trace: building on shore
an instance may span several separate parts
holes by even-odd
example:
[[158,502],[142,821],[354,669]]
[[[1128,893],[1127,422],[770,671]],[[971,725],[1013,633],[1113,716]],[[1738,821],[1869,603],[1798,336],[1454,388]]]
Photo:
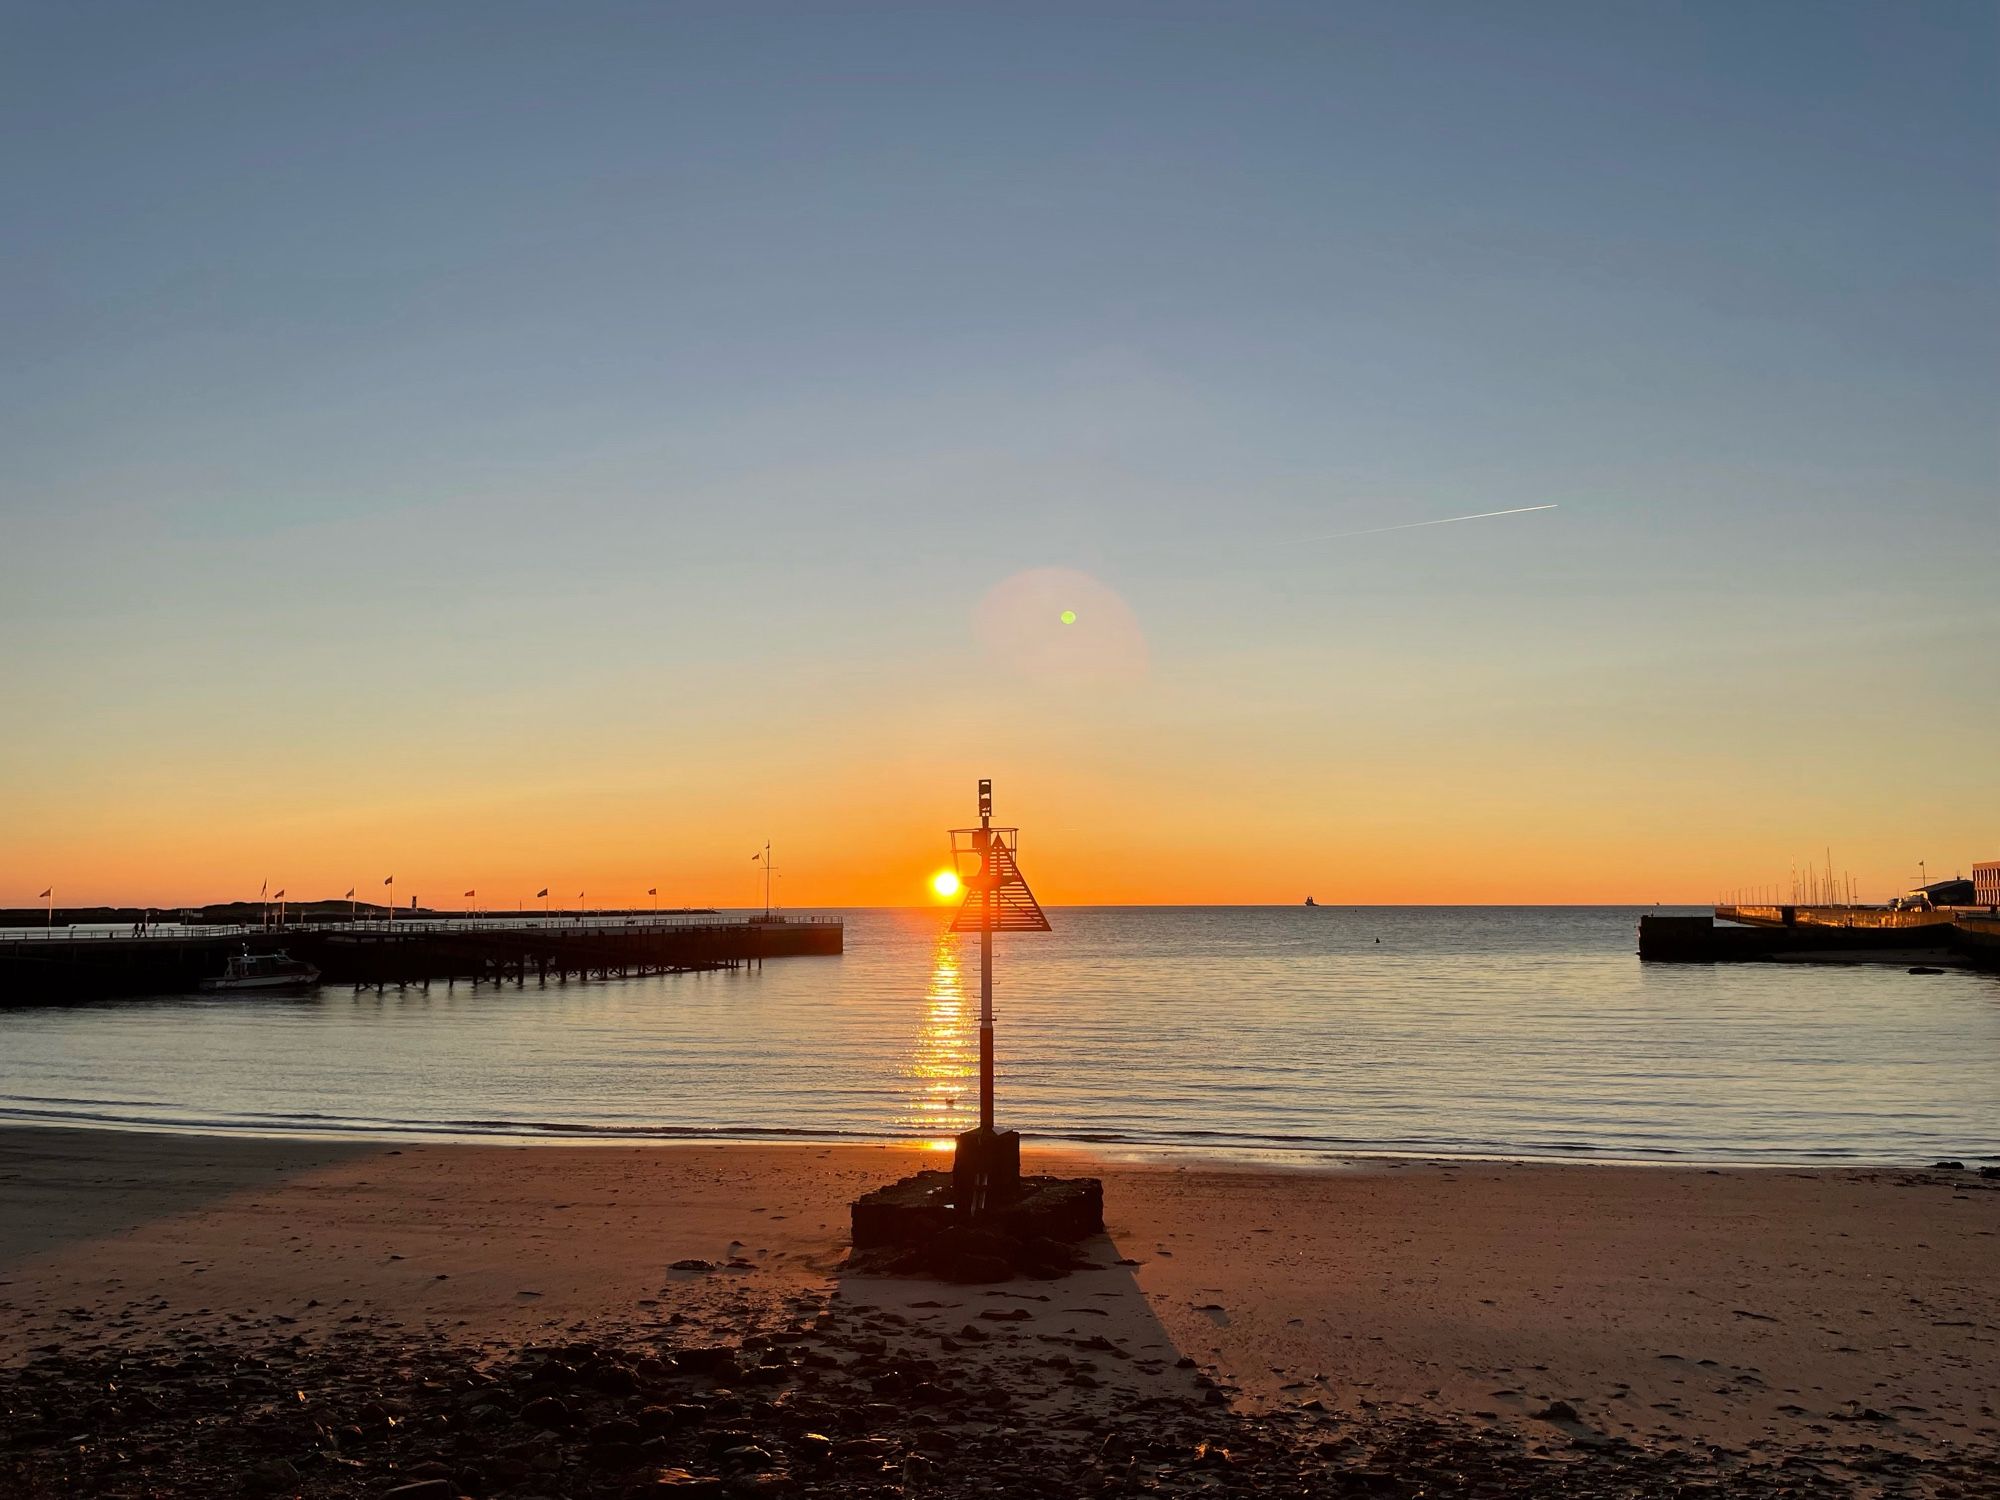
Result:
[[1985,906],[2000,906],[2000,860],[1976,862],[1973,868],[1974,904]]
[[1956,877],[1935,881],[1912,889],[1890,903],[1891,910],[1920,911],[1932,911],[1944,908],[1973,905],[1977,900],[1974,880]]

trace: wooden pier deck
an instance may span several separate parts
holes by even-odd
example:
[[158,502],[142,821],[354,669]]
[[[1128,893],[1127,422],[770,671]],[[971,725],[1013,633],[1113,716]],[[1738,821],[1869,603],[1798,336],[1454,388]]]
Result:
[[382,988],[438,983],[525,983],[732,968],[778,958],[841,954],[845,927],[838,918],[792,917],[776,921],[623,917],[519,923],[428,919],[274,927],[180,928],[145,932],[52,930],[0,936],[0,1006],[35,1005],[120,996],[195,992],[203,979],[220,975],[230,955],[283,951],[322,970],[322,985]]

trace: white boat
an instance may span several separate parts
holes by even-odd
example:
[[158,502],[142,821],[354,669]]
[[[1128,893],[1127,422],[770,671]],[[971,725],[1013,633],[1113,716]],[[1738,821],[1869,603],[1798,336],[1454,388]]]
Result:
[[294,959],[283,951],[253,955],[247,949],[243,954],[229,958],[223,976],[201,980],[202,991],[280,991],[310,988],[318,983],[322,972],[308,962]]

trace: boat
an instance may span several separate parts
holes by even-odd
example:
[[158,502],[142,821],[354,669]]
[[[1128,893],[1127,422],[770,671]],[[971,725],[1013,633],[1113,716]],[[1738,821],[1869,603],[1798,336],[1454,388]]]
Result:
[[200,988],[206,992],[262,991],[267,992],[307,989],[318,984],[322,972],[310,963],[292,958],[283,950],[255,955],[246,948],[243,953],[229,958],[223,976],[201,980]]
[[1307,907],[1316,907],[1318,902],[1310,895],[1305,898],[1303,905]]

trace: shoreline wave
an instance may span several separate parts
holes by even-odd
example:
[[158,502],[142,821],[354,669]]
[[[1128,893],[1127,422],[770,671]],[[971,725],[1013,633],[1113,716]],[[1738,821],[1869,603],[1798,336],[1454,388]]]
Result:
[[[0,1125],[254,1139],[425,1142],[473,1145],[660,1145],[713,1144],[914,1146],[935,1142],[939,1137],[822,1127],[619,1125],[523,1120],[370,1120],[315,1114],[193,1118],[168,1114],[26,1108],[17,1104],[0,1104]],[[1032,1132],[1029,1139],[1045,1147],[1094,1149],[1116,1158],[1310,1165],[1336,1160],[1442,1160],[1703,1167],[1906,1167],[1928,1164],[1931,1149],[1895,1159],[1869,1154],[1855,1147],[1831,1146],[1819,1150],[1695,1149],[1579,1142],[1535,1143],[1430,1139],[1364,1140],[1306,1137],[1255,1137],[1192,1129],[1172,1135],[1147,1132],[1064,1131]],[[2000,1162],[2000,1145],[1989,1151],[1936,1147],[1937,1152],[1982,1162]]]

